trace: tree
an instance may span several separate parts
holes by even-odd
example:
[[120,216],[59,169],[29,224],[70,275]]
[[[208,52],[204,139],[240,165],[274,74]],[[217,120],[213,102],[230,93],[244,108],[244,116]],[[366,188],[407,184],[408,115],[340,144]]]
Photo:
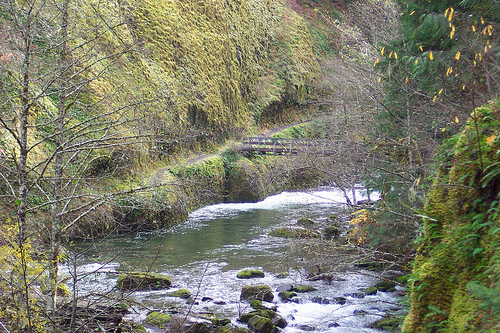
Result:
[[[27,323],[15,328],[32,332],[40,329],[33,321],[30,293],[33,283],[40,280],[44,274],[32,276],[28,275],[29,243],[42,242],[46,244],[49,297],[45,311],[51,332],[57,330],[57,294],[59,282],[58,271],[62,247],[69,231],[105,204],[127,191],[108,193],[89,187],[90,182],[94,182],[112,168],[108,156],[112,148],[135,144],[138,149],[140,142],[147,141],[147,136],[139,130],[148,123],[144,120],[149,111],[148,106],[166,97],[160,92],[152,97],[142,95],[140,91],[127,90],[124,84],[113,84],[107,92],[95,92],[97,84],[109,78],[112,72],[138,55],[132,37],[125,34],[120,16],[110,15],[109,7],[118,7],[118,3],[80,3],[69,0],[54,1],[34,0],[20,2],[13,0],[0,3],[1,16],[12,25],[1,27],[5,39],[0,48],[0,100],[0,131],[2,135],[2,188],[8,191],[4,197],[16,203],[17,242],[23,285],[20,294],[24,307],[17,310],[27,312]],[[103,51],[103,45],[109,46]]]

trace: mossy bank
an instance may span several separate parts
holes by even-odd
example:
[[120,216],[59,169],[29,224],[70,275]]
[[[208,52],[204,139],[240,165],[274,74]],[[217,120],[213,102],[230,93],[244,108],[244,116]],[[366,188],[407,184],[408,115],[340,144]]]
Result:
[[423,225],[423,237],[419,240],[418,251],[412,276],[411,293],[411,310],[404,323],[403,332],[435,332],[439,331],[468,332],[498,332],[500,309],[498,301],[500,294],[500,216],[499,212],[500,168],[500,100],[474,110],[462,133],[450,139],[444,147],[440,166],[429,195],[425,210],[426,218]]

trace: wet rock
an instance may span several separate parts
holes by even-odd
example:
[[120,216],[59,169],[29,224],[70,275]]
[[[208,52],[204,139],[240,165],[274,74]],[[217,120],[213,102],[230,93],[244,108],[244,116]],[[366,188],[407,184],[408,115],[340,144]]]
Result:
[[307,332],[313,331],[317,330],[315,329],[317,328],[307,325],[301,325],[300,324],[299,329],[303,331],[309,331]]
[[281,272],[277,274],[276,277],[279,278],[285,278],[289,276],[289,273],[287,272]]
[[280,291],[278,295],[284,302],[289,301],[294,297],[298,296],[297,295],[295,292],[291,291]]
[[277,306],[271,303],[260,301],[262,300],[253,300],[250,305],[253,309],[258,310],[266,310],[277,311]]
[[258,315],[253,315],[249,320],[247,324],[248,324],[249,328],[257,332],[262,333],[272,333],[274,329],[274,326],[272,321],[268,318],[263,317]]
[[153,311],[148,314],[144,322],[147,324],[161,328],[163,328],[167,326],[167,325],[171,320],[171,319],[170,315],[155,311]]
[[209,297],[204,297],[200,300],[203,302],[213,301],[213,299]]
[[219,305],[226,305],[227,303],[223,301],[219,300],[218,301],[214,301],[214,304]]
[[293,285],[289,284],[281,286],[279,286],[276,290],[277,292],[286,291],[292,291],[293,289]]
[[335,297],[334,300],[336,303],[343,305],[347,303],[347,299],[344,297]]
[[226,318],[223,319],[215,318],[211,320],[212,324],[216,326],[223,326],[227,325],[231,323],[231,320]]
[[164,275],[156,273],[144,272],[129,272],[120,274],[117,281],[116,287],[121,290],[154,290],[167,289],[171,286],[172,282],[170,278]]
[[237,277],[241,279],[258,278],[262,278],[265,276],[264,272],[263,272],[259,270],[246,269],[241,271],[237,274]]
[[379,320],[369,325],[370,328],[373,328],[386,331],[396,331],[402,323],[403,320],[401,318],[397,318],[389,316],[384,316]]
[[363,310],[360,310],[356,309],[355,311],[354,309],[353,315],[358,316],[363,316],[367,314],[367,312]]
[[173,292],[167,293],[168,296],[175,297],[185,298],[189,298],[191,295],[190,291],[187,289],[180,289],[178,290]]
[[336,323],[332,323],[328,324],[328,327],[331,328],[339,327],[341,325],[339,324],[335,322]]
[[303,228],[282,227],[284,228],[279,228],[272,230],[269,234],[270,236],[286,238],[319,238],[321,235],[315,231],[309,229]]
[[380,281],[375,284],[374,287],[378,290],[384,292],[391,292],[396,290],[396,283],[393,281],[387,280],[383,280],[385,281]]
[[259,300],[263,301],[270,302],[274,299],[274,296],[271,289],[268,285],[253,285],[251,286],[244,286],[242,289],[240,297],[242,300],[246,300],[251,301],[256,299]]
[[361,291],[365,293],[367,295],[375,295],[377,293],[378,289],[375,287],[371,287],[369,288],[361,289]]
[[304,293],[309,292],[316,291],[317,289],[311,286],[305,285],[307,286],[298,286],[293,288],[293,291],[300,293]]
[[318,297],[314,297],[310,300],[314,303],[321,304],[330,304],[330,300],[327,299],[322,297],[316,296]]
[[358,298],[360,299],[365,297],[366,295],[362,288],[361,290],[363,290],[359,292],[349,293],[348,293],[343,296],[348,297]]

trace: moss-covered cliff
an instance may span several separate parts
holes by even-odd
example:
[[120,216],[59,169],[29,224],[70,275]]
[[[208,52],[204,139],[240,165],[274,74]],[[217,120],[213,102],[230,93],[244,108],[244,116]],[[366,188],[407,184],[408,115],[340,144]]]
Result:
[[[131,90],[145,97],[161,95],[167,97],[168,101],[157,105],[163,112],[154,111],[155,117],[151,126],[160,134],[170,135],[192,128],[207,130],[218,134],[235,132],[248,126],[252,115],[258,120],[261,113],[270,109],[278,113],[283,111],[281,106],[299,103],[313,94],[321,72],[313,52],[308,29],[302,18],[287,6],[285,1],[251,0],[210,1],[188,0],[183,1],[165,0],[129,0],[117,2],[118,7],[108,6],[111,17],[118,15],[127,24],[121,30],[121,39],[130,42],[134,50],[123,65],[116,68],[111,78],[94,84],[94,91],[116,89],[125,82],[123,94],[130,94]],[[109,45],[119,42],[118,36],[109,37]]]
[[461,134],[451,139],[443,149],[443,160],[429,195],[425,213],[428,217],[424,221],[422,238],[419,243],[417,256],[415,262],[411,292],[411,310],[405,321],[403,332],[475,332],[481,329],[487,332],[498,332],[500,309],[500,209],[499,202],[500,180],[500,103],[498,100],[475,110]]

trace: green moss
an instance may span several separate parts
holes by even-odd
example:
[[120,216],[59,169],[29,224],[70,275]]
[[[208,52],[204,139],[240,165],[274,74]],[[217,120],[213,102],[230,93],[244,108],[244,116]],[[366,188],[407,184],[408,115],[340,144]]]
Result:
[[153,311],[148,314],[145,320],[145,323],[161,328],[163,328],[167,326],[167,325],[171,320],[171,319],[170,315],[162,313],[155,311]]
[[238,271],[237,277],[241,279],[258,278],[262,278],[265,276],[264,272],[263,272],[259,270],[246,269],[239,272]]
[[158,273],[142,272],[129,272],[125,273],[122,273],[118,278],[116,285],[117,289],[136,290],[152,290],[165,289],[170,287],[172,283],[171,279],[164,275]]
[[290,291],[282,291],[277,295],[284,301],[286,301],[298,295],[294,292]]
[[173,297],[188,298],[191,294],[191,292],[187,289],[180,289],[178,290],[173,292],[167,293],[167,295]]
[[298,287],[294,287],[293,289],[295,292],[302,293],[311,292],[317,290],[317,289],[311,286],[296,286]]
[[433,329],[460,332],[475,332],[482,329],[487,330],[494,329],[491,314],[492,304],[482,310],[478,305],[478,298],[467,290],[467,286],[473,281],[477,281],[487,288],[495,288],[500,282],[499,273],[492,274],[486,272],[498,272],[500,265],[494,258],[500,239],[500,234],[494,231],[500,229],[500,214],[498,214],[498,197],[500,186],[500,142],[496,139],[500,128],[500,101],[494,101],[475,110],[462,132],[452,139],[450,144],[443,147],[447,150],[442,154],[442,166],[436,175],[434,185],[429,194],[425,214],[430,218],[424,219],[424,237],[420,240],[411,279],[411,309],[405,320],[403,330],[410,332],[421,332]]

